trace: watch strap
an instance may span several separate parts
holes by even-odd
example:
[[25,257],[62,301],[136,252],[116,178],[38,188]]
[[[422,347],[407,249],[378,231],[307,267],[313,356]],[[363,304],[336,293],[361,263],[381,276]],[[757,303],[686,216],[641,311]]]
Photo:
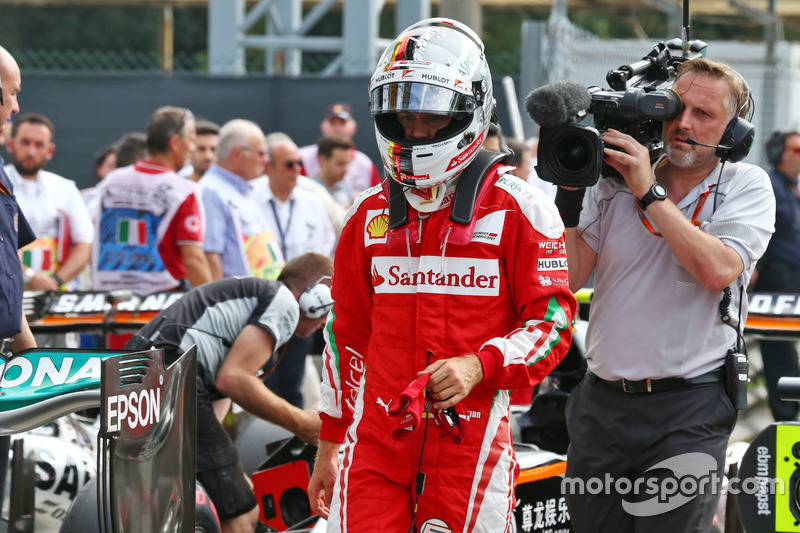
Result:
[[648,191],[638,202],[639,207],[644,210],[652,203],[657,200],[662,201],[666,199],[666,194],[659,194],[657,191],[663,188],[661,185],[654,183]]

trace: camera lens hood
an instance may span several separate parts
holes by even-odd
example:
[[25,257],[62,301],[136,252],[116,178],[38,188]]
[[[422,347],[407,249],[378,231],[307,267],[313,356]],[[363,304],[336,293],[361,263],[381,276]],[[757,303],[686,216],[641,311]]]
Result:
[[569,122],[558,126],[541,128],[536,170],[539,177],[544,180],[558,185],[578,187],[586,187],[594,185],[600,177],[603,164],[603,143],[602,136],[596,128],[578,123]]

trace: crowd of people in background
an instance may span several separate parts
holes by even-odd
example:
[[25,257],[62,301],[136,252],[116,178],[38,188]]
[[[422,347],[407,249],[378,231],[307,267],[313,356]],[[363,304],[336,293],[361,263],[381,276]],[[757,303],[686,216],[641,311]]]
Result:
[[[65,290],[104,290],[129,287],[139,294],[195,286],[211,279],[247,275],[275,279],[285,261],[309,250],[332,256],[347,209],[361,192],[380,183],[381,175],[373,161],[354,146],[353,137],[358,127],[349,103],[334,103],[326,107],[317,142],[300,147],[282,131],[265,135],[257,124],[237,117],[222,125],[194,117],[189,110],[165,108],[155,111],[146,132],[131,132],[96,151],[93,164],[97,185],[78,191],[75,180],[44,170],[55,153],[55,126],[46,116],[34,112],[16,116],[6,123],[0,140],[10,156],[6,169],[15,185],[22,209],[28,212],[38,238],[21,252],[28,289]],[[556,187],[536,177],[536,137],[523,141],[504,137],[499,127],[493,125],[487,136],[486,149],[510,153],[506,163],[515,167],[513,174],[536,185],[553,197]],[[124,206],[116,186],[125,167],[141,173],[143,188],[158,191],[150,177],[157,175],[176,185],[175,175],[187,182],[180,186],[185,193],[177,212],[169,209],[157,192],[144,193],[132,204]],[[165,209],[149,220],[120,216],[120,209],[147,210],[157,205]],[[192,120],[181,122],[181,131],[172,131],[178,124],[165,117],[184,112]],[[130,271],[147,272],[148,282],[136,281]],[[133,255],[120,261],[120,245],[128,246]],[[204,253],[182,257],[193,245]],[[162,272],[163,282],[151,283],[156,271]],[[177,135],[177,148],[169,147],[170,135]],[[159,163],[160,167],[138,166],[141,161]],[[140,248],[149,248],[146,262]],[[100,203],[102,193],[112,205]],[[117,213],[112,225],[110,210]]]
[[[80,192],[72,179],[44,170],[56,152],[56,125],[35,111],[14,117],[0,130],[10,163],[0,170],[5,196],[16,195],[24,227],[18,242],[24,288],[56,291],[128,289],[141,296],[164,291],[187,291],[180,301],[127,341],[126,349],[147,349],[157,338],[173,359],[195,340],[193,330],[208,334],[198,361],[202,429],[198,471],[215,499],[233,498],[220,514],[230,531],[247,530],[255,521],[251,489],[220,426],[217,401],[227,398],[321,446],[309,493],[314,511],[339,526],[373,519],[372,501],[389,507],[416,482],[389,480],[384,473],[401,457],[410,465],[418,447],[395,445],[397,455],[372,455],[383,444],[389,407],[381,402],[410,376],[424,376],[435,410],[445,411],[465,400],[472,433],[464,447],[458,411],[436,465],[428,468],[433,487],[468,486],[470,479],[449,477],[488,448],[505,462],[489,482],[501,514],[475,516],[494,527],[509,521],[515,459],[506,453],[510,431],[491,425],[501,403],[503,425],[509,420],[505,392],[535,385],[551,371],[571,341],[576,291],[592,278],[597,289],[586,342],[587,377],[573,390],[566,416],[571,437],[566,478],[599,480],[605,474],[646,476],[644,466],[699,449],[721,467],[740,404],[727,387],[725,369],[746,318],[746,289],[798,292],[800,133],[775,133],[766,146],[773,173],[731,157],[731,147],[717,140],[748,124],[752,96],[744,79],[729,67],[703,58],[684,63],[674,83],[684,111],[664,124],[665,152],[654,164],[638,140],[613,128],[603,133],[606,162],[622,176],[587,189],[558,187],[536,176],[537,139],[514,139],[489,122],[493,109],[478,109],[492,186],[469,207],[469,234],[459,233],[444,211],[456,209],[457,156],[440,176],[413,170],[405,141],[442,146],[444,135],[464,140],[458,121],[474,114],[374,106],[379,138],[397,148],[386,172],[353,144],[358,126],[350,103],[336,101],[325,108],[316,143],[301,146],[283,131],[266,132],[253,121],[238,117],[218,125],[172,105],[155,109],[143,132],[131,132],[97,151],[93,164],[98,184]],[[376,291],[373,282],[397,268],[421,269],[431,261],[461,265],[463,246],[482,255],[487,243],[499,247],[496,256],[515,260],[500,278],[499,294],[412,289],[424,298],[409,306],[403,292]],[[576,531],[633,529],[634,520],[617,494],[566,494]],[[794,342],[772,341],[761,343],[774,418],[796,420],[798,405],[777,402],[774,389],[779,376],[800,374]],[[678,512],[637,522],[659,530],[705,529],[712,521],[720,495],[696,493]],[[447,512],[451,522],[464,526],[461,510],[482,504],[475,491],[429,494],[419,509],[423,516]],[[323,380],[315,375],[316,398],[303,393],[309,355],[322,346],[328,311]],[[513,240],[486,231],[474,238],[476,223],[503,225],[508,212]],[[322,285],[329,301],[318,314],[302,302],[303,296]],[[364,372],[366,353],[372,352],[370,379],[341,380],[344,366]],[[415,509],[398,507],[380,519],[421,521]],[[467,316],[461,331],[448,320],[448,305]],[[528,253],[520,243],[561,256],[553,262]],[[281,361],[263,380],[258,375],[275,352]],[[395,62],[397,53],[424,53],[398,44],[385,52]],[[328,288],[334,264],[345,282]],[[23,319],[21,347],[33,345]],[[738,325],[730,327],[728,311],[739,308]],[[477,44],[469,29],[447,28],[442,35],[456,30]],[[340,470],[338,456],[343,442],[348,466]],[[472,219],[475,206],[491,211],[487,217]],[[496,259],[494,250],[476,259],[485,265]],[[413,323],[413,336],[397,326],[404,320]],[[390,186],[404,201],[392,207]],[[651,301],[670,302],[654,314]],[[218,472],[238,481],[231,490]],[[532,279],[542,267],[556,274]],[[312,405],[321,395],[320,420]],[[479,309],[476,294],[492,304]],[[531,339],[551,339],[546,347]],[[488,330],[491,342],[478,342]],[[401,83],[414,81],[409,70]]]
[[[26,290],[100,290],[129,289],[142,296],[155,292],[187,289],[234,275],[276,279],[286,261],[310,251],[332,257],[348,209],[361,192],[380,183],[382,174],[374,162],[354,145],[353,138],[358,128],[350,103],[338,102],[326,106],[316,143],[300,146],[283,132],[264,133],[256,123],[237,117],[221,125],[192,115],[190,110],[168,106],[155,110],[143,132],[130,132],[95,152],[93,166],[97,184],[79,191],[74,180],[44,169],[56,154],[55,125],[44,115],[32,112],[14,116],[4,125],[2,143],[10,157],[5,169],[13,182],[21,208],[33,226],[37,239],[20,250]],[[282,365],[269,379],[269,384],[293,404],[302,407],[301,384],[306,370],[306,355],[322,344],[320,337],[292,338]],[[524,142],[503,137],[501,129],[493,126],[487,137],[487,149],[508,152],[506,163],[515,167],[514,175],[542,186],[551,197],[556,193],[535,176],[536,138]],[[77,337],[50,337],[39,342],[78,346]],[[122,345],[127,336],[112,342]]]

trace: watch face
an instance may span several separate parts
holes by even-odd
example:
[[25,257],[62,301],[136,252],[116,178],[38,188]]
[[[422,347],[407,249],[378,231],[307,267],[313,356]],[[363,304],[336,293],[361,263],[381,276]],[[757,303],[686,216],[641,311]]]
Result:
[[655,195],[659,198],[666,198],[667,196],[667,191],[665,187],[663,185],[659,184],[655,184],[653,188],[653,191]]

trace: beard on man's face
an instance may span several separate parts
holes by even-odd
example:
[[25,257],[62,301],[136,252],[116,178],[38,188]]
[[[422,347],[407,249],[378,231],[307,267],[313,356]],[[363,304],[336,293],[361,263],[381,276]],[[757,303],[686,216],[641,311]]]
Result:
[[17,159],[12,153],[11,157],[13,166],[21,176],[33,176],[38,174],[44,167],[47,160],[37,161],[30,157],[22,159]]
[[683,151],[668,145],[665,148],[668,159],[671,163],[679,168],[687,168],[692,166],[698,161],[698,154],[693,151]]

